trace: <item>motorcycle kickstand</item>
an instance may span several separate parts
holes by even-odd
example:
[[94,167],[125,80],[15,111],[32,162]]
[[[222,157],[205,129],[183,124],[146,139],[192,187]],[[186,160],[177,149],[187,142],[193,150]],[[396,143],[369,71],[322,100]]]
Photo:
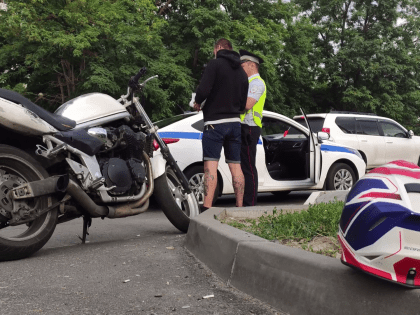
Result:
[[82,242],[82,244],[85,244],[86,240],[86,236],[89,235],[88,230],[92,223],[92,218],[89,216],[83,215],[83,235],[81,238],[79,235],[79,238]]

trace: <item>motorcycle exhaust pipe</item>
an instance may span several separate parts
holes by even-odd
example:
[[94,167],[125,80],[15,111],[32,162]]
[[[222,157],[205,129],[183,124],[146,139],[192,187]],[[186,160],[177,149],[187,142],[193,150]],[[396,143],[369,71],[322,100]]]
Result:
[[91,217],[104,217],[108,216],[109,210],[107,206],[100,206],[95,203],[77,183],[72,180],[69,180],[68,186],[66,191],[69,195],[75,199],[75,201],[79,203],[81,207],[87,211]]
[[38,197],[51,194],[58,192],[65,192],[69,183],[69,179],[68,175],[62,175],[58,176],[53,176],[39,181],[29,182],[17,187],[12,190],[12,196],[14,200],[22,199]]
[[67,189],[67,193],[74,198],[75,201],[78,202],[81,207],[87,211],[92,218],[98,217],[119,218],[136,215],[141,213],[147,211],[149,204],[149,198],[152,192],[153,186],[153,178],[152,183],[149,187],[145,194],[142,198],[135,202],[122,205],[114,207],[108,206],[100,206],[95,203],[83,190],[79,185],[72,180],[69,181],[69,184]]

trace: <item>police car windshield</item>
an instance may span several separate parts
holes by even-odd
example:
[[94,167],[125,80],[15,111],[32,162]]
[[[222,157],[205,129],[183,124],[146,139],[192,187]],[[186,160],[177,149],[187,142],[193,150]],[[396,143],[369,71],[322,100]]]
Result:
[[153,124],[155,124],[159,128],[163,128],[172,124],[179,121],[192,116],[192,115],[196,115],[195,111],[190,113],[188,113],[171,117],[161,120]]

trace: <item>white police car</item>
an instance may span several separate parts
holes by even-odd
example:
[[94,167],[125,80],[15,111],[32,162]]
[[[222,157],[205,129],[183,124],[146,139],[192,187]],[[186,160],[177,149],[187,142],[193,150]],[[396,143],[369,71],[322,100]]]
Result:
[[[359,152],[355,149],[328,141],[329,135],[324,132],[314,133],[294,120],[282,115],[268,111],[263,111],[262,135],[257,146],[258,192],[271,192],[277,195],[287,195],[290,191],[299,190],[324,189],[331,190],[349,190],[359,178],[365,174],[365,163]],[[199,113],[187,113],[162,120],[156,123],[159,128],[158,132],[163,139],[168,144],[172,154],[194,190],[200,203],[203,203],[203,171],[202,150],[203,114]],[[234,194],[230,172],[222,151],[218,169],[218,183],[215,195],[215,199],[222,194]],[[158,149],[157,143],[154,148]],[[172,186],[178,184],[174,182]]]

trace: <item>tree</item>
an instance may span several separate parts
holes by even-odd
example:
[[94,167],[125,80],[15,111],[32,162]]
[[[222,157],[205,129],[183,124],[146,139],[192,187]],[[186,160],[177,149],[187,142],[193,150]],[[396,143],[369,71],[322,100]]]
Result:
[[[191,70],[196,86],[200,80],[204,66],[213,56],[213,47],[216,40],[220,38],[228,38],[233,44],[234,50],[245,49],[260,55],[265,61],[259,70],[266,82],[268,91],[265,108],[288,115],[294,114],[302,103],[313,104],[312,100],[303,93],[312,82],[311,74],[304,70],[308,63],[308,49],[312,49],[311,41],[313,28],[306,20],[300,21],[294,21],[294,16],[298,14],[295,5],[278,1],[260,0],[262,1],[238,0],[179,0],[170,2],[166,7],[164,17],[168,22],[163,29],[162,37],[169,52],[176,57],[180,63]],[[298,41],[293,41],[294,37],[298,37]]]
[[412,0],[399,1],[395,0],[378,1],[352,0],[319,0],[315,1],[303,0],[294,0],[317,29],[317,36],[314,42],[314,51],[310,69],[316,69],[316,83],[312,91],[317,107],[323,111],[329,111],[329,109],[368,112],[372,112],[394,118],[408,125],[413,124],[413,118],[417,119],[420,113],[419,92],[419,51],[418,47],[419,29],[418,1]]
[[156,5],[150,0],[59,0],[55,1],[33,0],[18,0],[9,3],[7,12],[0,16],[0,83],[7,88],[15,89],[43,106],[53,110],[59,105],[72,98],[81,94],[91,92],[103,92],[118,97],[125,92],[128,80],[133,75],[143,66],[149,67],[148,74],[159,74],[160,81],[151,82],[150,87],[145,90],[146,103],[153,109],[153,119],[169,115],[176,102],[183,98],[178,97],[186,89],[191,90],[192,84],[188,69],[178,66],[163,45],[160,34],[161,28],[166,24],[165,20],[156,14]]

